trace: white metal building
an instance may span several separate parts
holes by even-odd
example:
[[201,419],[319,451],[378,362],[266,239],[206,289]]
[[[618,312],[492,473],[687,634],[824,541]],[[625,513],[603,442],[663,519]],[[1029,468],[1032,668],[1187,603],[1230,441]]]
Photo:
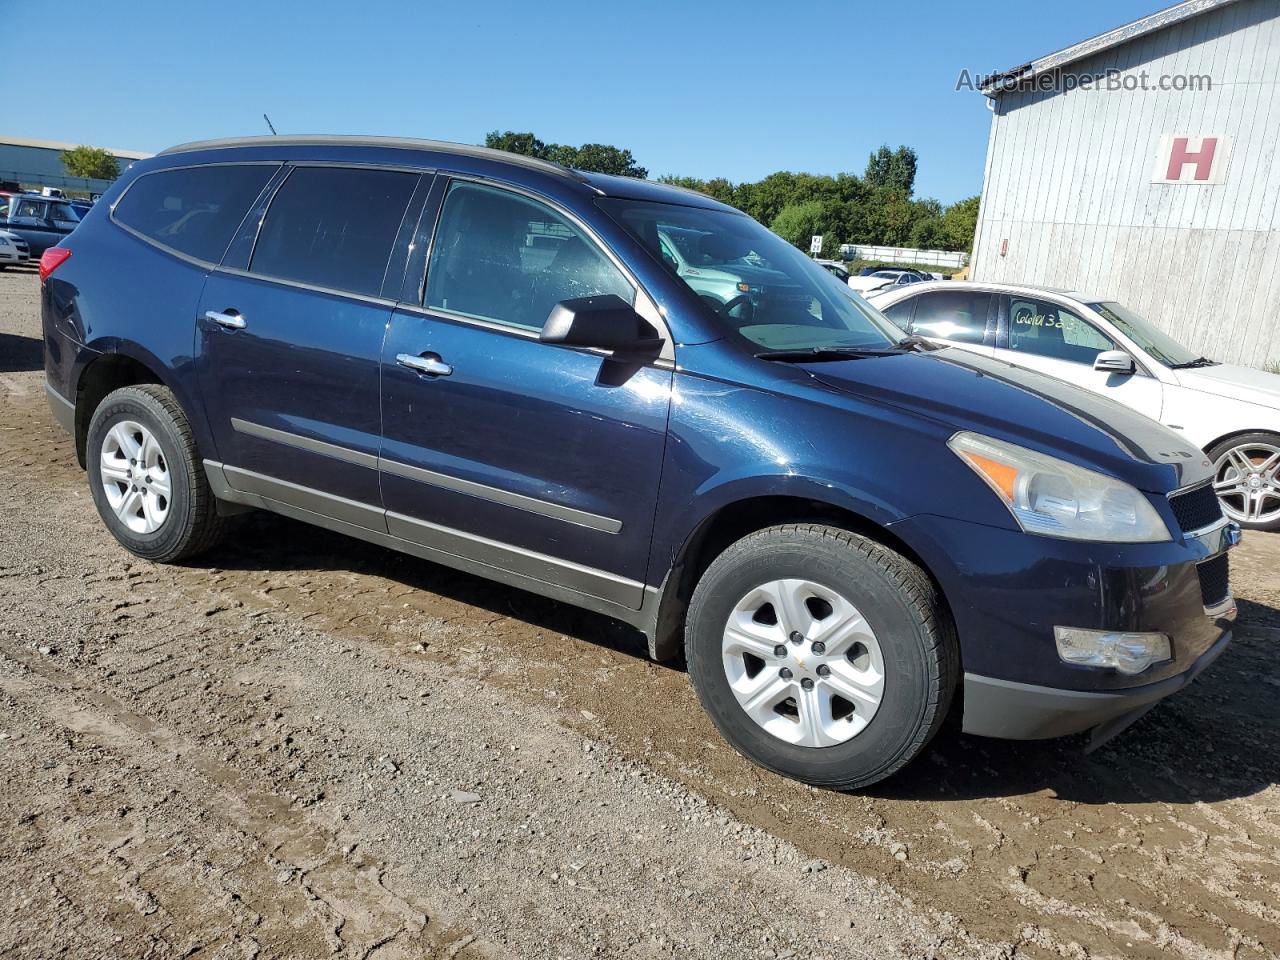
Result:
[[[111,181],[68,176],[61,159],[62,153],[77,146],[72,144],[7,136],[0,136],[0,182],[28,188],[54,187],[62,189],[92,193],[100,193],[108,187]],[[152,154],[126,150],[108,149],[116,159],[122,172],[135,160],[145,158]]]
[[1165,10],[985,80],[983,88],[993,110],[978,227],[971,267],[973,279],[1018,281],[1088,291],[1121,300],[1189,346],[1217,360],[1261,366],[1280,362],[1280,161],[1280,0],[1187,0]]

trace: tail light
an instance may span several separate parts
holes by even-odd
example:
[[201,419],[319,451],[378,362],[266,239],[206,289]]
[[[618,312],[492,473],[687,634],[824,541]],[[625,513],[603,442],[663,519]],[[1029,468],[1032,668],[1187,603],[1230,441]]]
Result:
[[71,256],[71,249],[56,247],[51,247],[42,254],[39,265],[39,276],[42,283],[60,266]]

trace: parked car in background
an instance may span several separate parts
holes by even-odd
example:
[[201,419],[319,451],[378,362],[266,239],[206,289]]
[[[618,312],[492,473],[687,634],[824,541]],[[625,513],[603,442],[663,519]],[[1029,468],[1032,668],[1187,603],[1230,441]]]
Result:
[[384,138],[275,137],[189,144],[134,163],[73,234],[41,257],[41,303],[49,405],[71,435],[101,521],[125,549],[152,562],[177,561],[211,548],[236,510],[262,508],[618,618],[642,630],[656,659],[684,654],[699,699],[729,743],[766,768],[824,788],[859,788],[889,776],[922,752],[956,703],[968,733],[1033,740],[1092,729],[1098,743],[1189,682],[1228,646],[1235,610],[1227,569],[1239,528],[1222,517],[1204,455],[1161,425],[1076,387],[971,353],[910,339],[801,252],[744,214],[705,196],[632,178],[597,175],[486,148]]
[[815,262],[837,278],[843,282],[847,283],[851,275],[843,263],[839,261],[818,259]]
[[1048,374],[1102,394],[1174,429],[1207,453],[1215,469],[1214,487],[1228,516],[1250,529],[1280,530],[1280,376],[1254,369],[1218,363],[1180,344],[1126,306],[1107,297],[1032,286],[949,280],[871,294],[871,301],[904,331]]
[[30,254],[29,247],[25,240],[8,230],[0,230],[0,269],[10,266],[24,265],[30,261]]
[[858,276],[869,276],[879,273],[887,276],[891,275],[895,277],[902,274],[912,275],[917,280],[933,279],[932,277],[912,268],[896,267],[885,265],[869,266],[862,268],[859,272]]
[[869,274],[865,270],[857,276],[848,278],[848,285],[862,294],[868,294],[875,291],[881,291],[897,286],[903,286],[926,281],[926,277],[915,270],[884,268],[871,271]]
[[47,249],[55,245],[77,227],[81,218],[79,213],[65,200],[33,194],[13,193],[0,196],[0,228],[16,235],[28,244],[31,256],[38,257]]
[[691,289],[727,317],[744,318],[766,299],[775,300],[788,297],[798,302],[804,299],[803,293],[786,274],[770,267],[766,260],[736,248],[723,250],[717,235],[709,231],[667,225],[657,231],[658,246],[663,259]]

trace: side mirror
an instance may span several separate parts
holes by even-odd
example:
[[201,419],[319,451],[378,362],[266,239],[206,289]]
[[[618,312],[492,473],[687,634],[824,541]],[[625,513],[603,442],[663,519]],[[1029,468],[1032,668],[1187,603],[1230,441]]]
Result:
[[1118,350],[1100,352],[1094,360],[1094,369],[1101,372],[1124,374],[1133,374],[1136,370],[1136,365],[1134,359],[1124,351]]
[[634,310],[632,306],[616,294],[606,294],[560,301],[553,307],[540,333],[540,339],[544,342],[630,353],[655,353],[660,349],[662,342],[657,330]]

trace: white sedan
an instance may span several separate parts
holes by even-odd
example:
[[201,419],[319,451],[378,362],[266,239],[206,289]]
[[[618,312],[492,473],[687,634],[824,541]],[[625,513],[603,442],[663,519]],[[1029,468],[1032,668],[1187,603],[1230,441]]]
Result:
[[26,242],[16,235],[9,231],[0,230],[0,270],[9,265],[21,265],[26,263],[30,260],[29,248]]
[[907,333],[971,350],[1074,383],[1118,401],[1174,429],[1205,451],[1216,468],[1215,488],[1227,515],[1249,529],[1280,530],[1280,376],[1255,369],[1218,363],[1189,350],[1121,304],[1103,297],[1030,286],[962,281],[920,283],[870,293],[867,298]]

